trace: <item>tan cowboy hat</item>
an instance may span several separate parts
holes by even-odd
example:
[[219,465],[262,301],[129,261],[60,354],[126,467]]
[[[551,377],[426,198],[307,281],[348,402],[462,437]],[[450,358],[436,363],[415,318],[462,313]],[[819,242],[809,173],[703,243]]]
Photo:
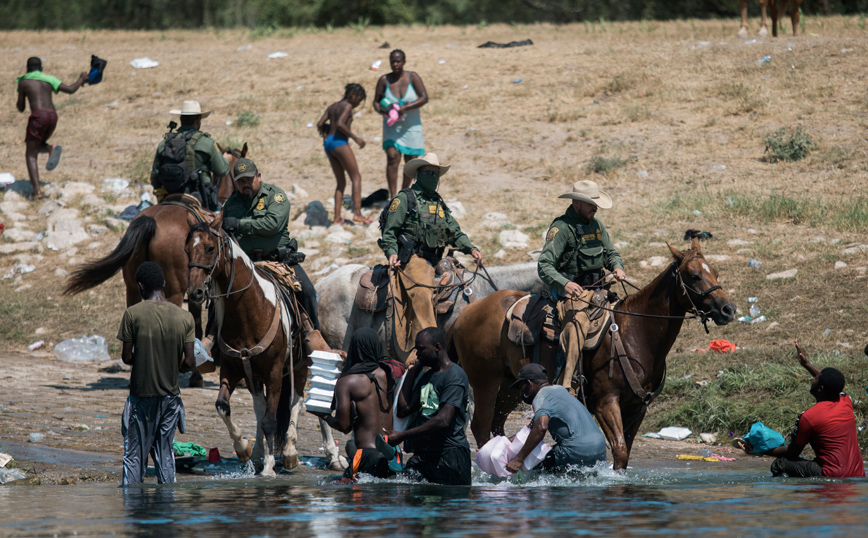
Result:
[[612,201],[609,195],[599,190],[599,186],[595,182],[588,180],[583,180],[574,183],[571,192],[560,195],[559,198],[566,198],[583,201],[597,206],[602,209],[608,209],[612,207]]
[[407,162],[404,167],[403,174],[411,178],[415,178],[417,169],[424,166],[434,166],[439,167],[441,176],[445,174],[449,169],[451,165],[440,165],[438,157],[435,153],[429,153],[419,158],[415,158]]
[[183,102],[180,110],[176,109],[170,110],[170,114],[183,116],[200,115],[203,119],[207,117],[211,114],[211,111],[202,111],[201,107],[198,101],[189,100]]

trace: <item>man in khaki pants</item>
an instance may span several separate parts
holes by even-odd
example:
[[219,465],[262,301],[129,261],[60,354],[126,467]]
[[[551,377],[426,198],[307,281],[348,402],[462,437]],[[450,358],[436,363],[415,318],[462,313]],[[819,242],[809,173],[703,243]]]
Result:
[[566,368],[561,384],[570,391],[573,373],[581,357],[581,350],[587,334],[589,321],[585,311],[594,293],[594,288],[598,289],[602,283],[604,269],[609,269],[617,280],[622,281],[626,279],[621,258],[602,222],[594,217],[598,208],[607,209],[612,208],[612,199],[602,191],[594,181],[585,180],[574,183],[571,191],[558,197],[573,200],[563,215],[554,219],[546,235],[546,241],[538,261],[538,272],[541,280],[552,288],[552,294],[558,301],[558,311],[562,326],[561,343],[567,358]]
[[399,347],[407,353],[412,348],[417,334],[423,329],[437,326],[433,303],[434,267],[442,258],[446,247],[452,246],[464,253],[472,255],[478,264],[482,262],[482,254],[470,241],[448,209],[437,191],[440,179],[449,169],[450,165],[441,165],[436,154],[430,153],[420,158],[413,159],[405,164],[404,175],[416,179],[410,189],[402,189],[391,202],[381,221],[382,236],[378,243],[388,259],[391,268],[398,269],[393,284],[394,288],[396,335]]

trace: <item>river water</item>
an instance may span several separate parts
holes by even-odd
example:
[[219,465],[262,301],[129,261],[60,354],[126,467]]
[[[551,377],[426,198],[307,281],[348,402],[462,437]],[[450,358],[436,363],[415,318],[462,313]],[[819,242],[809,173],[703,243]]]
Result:
[[868,480],[772,479],[765,465],[686,465],[670,468],[647,461],[647,468],[632,469],[624,476],[604,468],[597,476],[580,479],[538,479],[525,483],[494,482],[476,470],[472,487],[454,487],[371,480],[353,485],[328,484],[321,473],[298,473],[266,479],[238,473],[214,477],[196,477],[172,486],[146,485],[125,490],[111,484],[64,486],[0,487],[0,536],[108,536],[127,535],[176,536],[307,536],[326,537],[441,536],[761,536],[798,536],[851,537],[868,535]]

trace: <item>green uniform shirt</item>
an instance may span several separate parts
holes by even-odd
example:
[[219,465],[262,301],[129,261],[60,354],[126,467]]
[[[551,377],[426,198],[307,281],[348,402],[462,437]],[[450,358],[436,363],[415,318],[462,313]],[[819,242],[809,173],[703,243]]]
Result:
[[[195,169],[201,169],[200,179],[206,185],[211,183],[211,172],[218,179],[229,172],[229,164],[220,151],[215,141],[207,133],[203,133],[194,146],[195,156]],[[165,139],[159,143],[152,168],[150,180],[155,189],[163,187],[159,177],[160,158],[165,144]],[[181,133],[195,128],[187,126],[178,128],[177,132]]]
[[273,185],[263,182],[258,193],[254,197],[249,203],[240,192],[236,191],[226,200],[223,210],[224,218],[235,217],[240,219],[240,227],[236,238],[244,252],[251,255],[254,250],[261,249],[265,254],[281,247],[287,247],[291,239],[288,227],[290,209],[291,205],[282,189]]
[[180,394],[178,376],[185,343],[194,343],[194,320],[191,314],[172,303],[145,300],[128,308],[124,313],[117,337],[120,341],[133,343],[133,361],[130,382],[130,393],[134,396],[144,398]]
[[538,261],[538,273],[542,281],[558,290],[562,290],[566,284],[583,274],[591,271],[623,269],[622,259],[616,250],[607,231],[601,222],[595,218],[590,223],[581,218],[570,206],[562,216],[555,219],[548,230],[544,247]]
[[389,206],[386,220],[379,245],[387,257],[398,253],[398,236],[403,233],[418,244],[432,249],[454,246],[467,255],[475,248],[465,233],[461,231],[459,224],[444,205],[439,194],[435,193],[431,194],[426,193],[415,184],[411,187],[416,197],[416,211],[411,213],[406,192],[399,192]]

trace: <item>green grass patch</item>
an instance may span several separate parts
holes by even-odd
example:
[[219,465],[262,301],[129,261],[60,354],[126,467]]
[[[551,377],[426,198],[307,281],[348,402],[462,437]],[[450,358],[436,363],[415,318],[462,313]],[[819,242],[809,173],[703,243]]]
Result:
[[591,172],[601,174],[606,174],[617,168],[624,166],[627,162],[627,160],[616,156],[612,157],[608,157],[601,155],[596,155],[590,159],[587,165],[587,169]]
[[787,161],[792,162],[804,159],[815,146],[813,139],[808,133],[799,128],[793,129],[782,128],[763,136],[763,142],[765,145],[765,153],[769,162]]
[[260,116],[251,112],[247,111],[248,112],[243,112],[237,115],[234,124],[237,127],[255,127],[259,125],[260,121]]

